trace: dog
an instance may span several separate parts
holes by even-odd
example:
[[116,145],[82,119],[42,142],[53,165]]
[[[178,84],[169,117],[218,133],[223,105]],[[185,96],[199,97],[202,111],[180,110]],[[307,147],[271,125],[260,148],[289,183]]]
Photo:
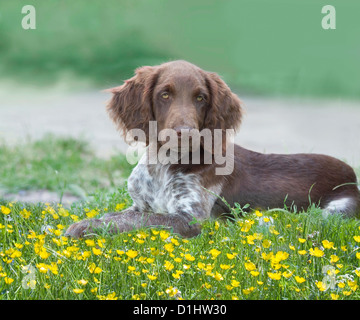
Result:
[[[192,237],[201,233],[201,222],[210,218],[217,218],[230,213],[229,207],[237,203],[242,207],[249,203],[251,209],[290,208],[306,210],[312,204],[317,204],[328,214],[339,214],[349,217],[357,217],[360,211],[360,195],[354,170],[347,164],[330,156],[315,154],[265,154],[254,152],[225,141],[218,152],[213,147],[205,148],[202,142],[197,148],[201,154],[199,163],[159,163],[150,164],[150,146],[158,153],[167,140],[156,141],[154,145],[150,140],[150,123],[156,121],[158,134],[163,130],[168,129],[175,133],[177,143],[189,131],[207,129],[212,133],[218,130],[223,133],[227,130],[236,130],[241,123],[243,111],[241,101],[216,73],[205,71],[191,63],[181,60],[168,62],[157,66],[147,66],[138,68],[133,77],[120,86],[108,90],[114,95],[107,106],[110,117],[126,137],[132,130],[140,130],[144,136],[138,139],[148,145],[148,149],[132,172],[128,180],[128,191],[133,201],[133,206],[121,212],[105,214],[101,219],[87,219],[71,225],[66,232],[66,236],[81,237],[92,234],[98,229],[106,228],[109,233],[118,233],[149,226],[167,228],[184,237]],[[213,161],[217,152],[222,154],[231,147],[233,152],[225,158],[226,162],[233,161],[233,170],[227,174],[216,174],[217,170],[225,165],[205,160],[205,152]],[[226,135],[222,133],[220,141],[224,141]]]

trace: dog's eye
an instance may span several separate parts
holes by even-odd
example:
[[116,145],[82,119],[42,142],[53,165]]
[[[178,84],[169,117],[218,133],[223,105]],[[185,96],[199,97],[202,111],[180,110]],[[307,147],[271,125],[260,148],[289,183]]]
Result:
[[169,94],[167,92],[163,92],[161,95],[162,98],[165,99],[169,99]]
[[202,95],[198,95],[196,98],[196,100],[200,102],[204,100],[204,97]]

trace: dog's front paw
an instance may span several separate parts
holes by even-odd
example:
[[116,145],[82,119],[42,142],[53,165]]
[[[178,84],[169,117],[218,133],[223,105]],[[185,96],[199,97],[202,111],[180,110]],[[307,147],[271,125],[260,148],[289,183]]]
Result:
[[64,236],[68,237],[77,238],[83,237],[87,235],[89,236],[93,233],[95,228],[100,227],[101,223],[101,220],[97,219],[90,219],[86,220],[83,220],[79,222],[72,224],[66,231],[64,235]]

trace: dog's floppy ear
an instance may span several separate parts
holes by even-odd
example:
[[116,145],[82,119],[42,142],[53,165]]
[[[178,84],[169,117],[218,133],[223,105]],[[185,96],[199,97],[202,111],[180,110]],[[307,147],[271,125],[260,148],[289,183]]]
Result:
[[141,129],[145,134],[147,144],[149,137],[149,121],[155,120],[152,109],[152,92],[156,82],[157,76],[157,68],[155,67],[146,66],[136,69],[135,76],[125,81],[123,85],[105,90],[114,94],[107,106],[107,110],[111,118],[125,137],[128,132],[133,129]]
[[210,93],[210,107],[205,118],[204,127],[212,129],[232,129],[236,130],[240,126],[242,118],[243,111],[241,106],[241,102],[237,95],[233,93],[227,85],[216,73],[207,72],[205,77],[208,89]]
[[[213,137],[218,134],[221,135],[220,139],[213,139],[213,144],[211,152],[214,154],[220,152],[224,154],[229,143],[233,141],[233,133],[237,130],[241,123],[243,111],[240,100],[236,94],[234,94],[224,81],[215,73],[205,72],[205,79],[210,95],[209,108],[207,111],[204,121],[204,128],[209,128],[212,132]],[[232,129],[235,131],[226,131],[226,129]],[[221,145],[217,144],[221,143]]]

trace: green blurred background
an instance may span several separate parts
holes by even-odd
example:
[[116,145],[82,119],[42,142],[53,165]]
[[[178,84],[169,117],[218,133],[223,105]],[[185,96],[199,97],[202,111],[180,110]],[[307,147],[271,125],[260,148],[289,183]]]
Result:
[[[174,59],[188,60],[207,70],[218,72],[233,89],[243,94],[324,97],[360,98],[360,0],[216,0],[109,0],[103,1],[81,0],[0,0],[0,81],[35,84],[41,86],[55,83],[67,77],[86,80],[93,86],[103,88],[118,84],[132,75],[135,68],[142,65],[151,65]],[[37,30],[23,30],[21,26],[21,7],[30,4],[36,6]],[[322,15],[321,8],[328,3],[336,7],[337,30],[323,30],[321,26]]]

